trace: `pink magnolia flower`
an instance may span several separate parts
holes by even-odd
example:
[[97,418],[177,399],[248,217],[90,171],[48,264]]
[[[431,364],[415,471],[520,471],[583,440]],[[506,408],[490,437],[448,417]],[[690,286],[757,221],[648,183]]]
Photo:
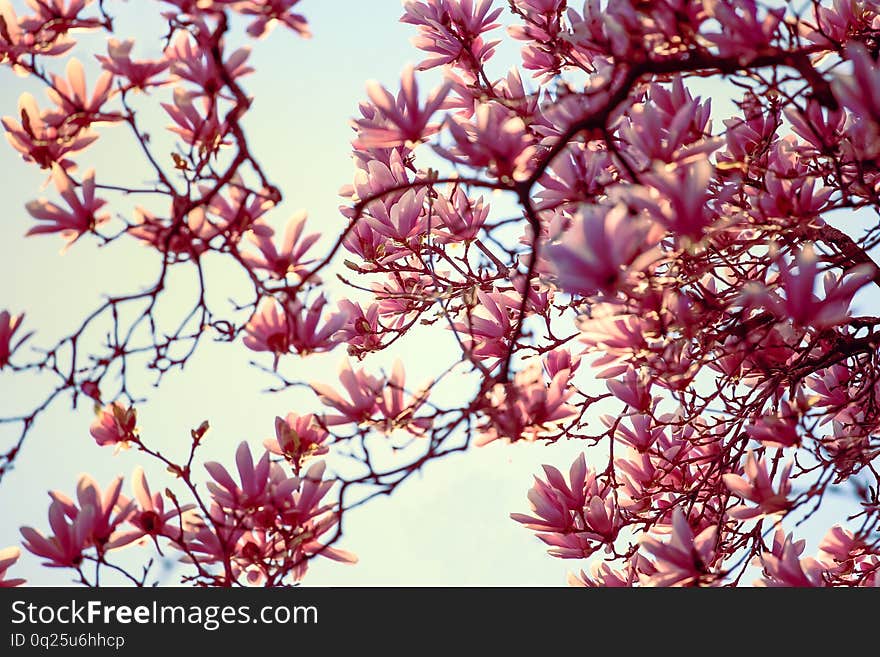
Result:
[[388,127],[383,128],[360,124],[359,135],[354,147],[361,149],[374,148],[387,148],[418,143],[439,130],[439,124],[429,124],[430,118],[441,106],[450,88],[448,82],[430,93],[423,108],[420,103],[414,69],[411,65],[404,69],[401,79],[401,91],[396,100],[379,82],[372,81],[367,84],[367,91],[370,99],[389,123]]
[[542,189],[535,195],[541,199],[538,209],[565,209],[574,212],[579,204],[595,202],[596,198],[612,181],[610,170],[611,163],[608,152],[579,144],[570,146],[551,163],[541,181]]
[[559,243],[548,245],[546,257],[551,261],[560,287],[566,292],[588,296],[600,293],[613,293],[634,274],[642,271],[658,258],[658,252],[653,248],[663,232],[654,223],[642,217],[631,217],[625,205],[617,205],[611,208],[599,206],[586,206],[577,214],[572,228],[563,235]]
[[534,516],[511,514],[512,519],[537,532],[538,538],[551,547],[548,554],[561,558],[582,558],[591,554],[603,545],[613,543],[623,523],[610,487],[599,485],[594,470],[587,468],[583,454],[572,463],[569,475],[570,486],[559,471],[550,466],[543,466],[547,478],[546,482],[536,478],[535,484],[528,494]]
[[820,562],[832,569],[843,571],[852,565],[855,558],[860,557],[869,549],[863,540],[857,539],[853,532],[839,525],[834,525],[827,532],[820,543],[819,548]]
[[705,4],[706,12],[720,24],[720,32],[704,33],[703,36],[714,44],[722,56],[733,56],[746,57],[753,53],[762,53],[768,48],[784,17],[786,7],[766,9],[754,0],[714,0]]
[[603,416],[601,419],[604,424],[609,427],[617,424],[615,438],[629,445],[641,453],[648,452],[653,445],[665,435],[664,427],[660,423],[656,423],[649,414],[631,414],[626,418],[632,426],[631,428],[625,423],[609,416]]
[[275,355],[275,368],[280,356],[289,352],[291,348],[291,335],[290,320],[285,310],[274,297],[266,297],[261,300],[256,311],[244,328],[246,335],[243,340],[245,346],[254,351],[269,351]]
[[[427,231],[427,218],[423,210],[424,201],[428,192],[424,189],[416,190],[410,189],[398,200],[392,204],[377,202],[370,205],[368,215],[362,220],[377,233],[386,238],[388,242],[405,247],[412,251],[418,251],[421,239]],[[384,263],[390,262],[407,254],[406,249],[392,249],[386,245],[385,256],[380,260]]]
[[433,424],[430,417],[415,417],[416,412],[426,403],[431,384],[429,384],[411,394],[406,394],[404,365],[400,359],[395,359],[390,377],[386,380],[382,394],[377,403],[378,414],[382,416],[377,425],[382,432],[390,433],[397,429],[405,429],[417,435],[421,435]]
[[70,209],[65,209],[45,199],[29,202],[26,207],[29,214],[36,219],[47,223],[38,225],[28,230],[27,235],[58,233],[67,241],[67,248],[87,232],[94,232],[95,228],[109,219],[109,214],[98,212],[106,205],[106,201],[95,196],[95,173],[92,168],[86,172],[81,185],[81,199],[70,175],[60,165],[52,164],[52,179],[57,190]]
[[711,583],[714,579],[712,568],[716,559],[715,551],[716,533],[717,528],[713,526],[708,527],[695,536],[683,512],[677,507],[672,514],[672,530],[669,540],[665,543],[646,535],[641,544],[643,548],[654,556],[655,560],[656,573],[644,578],[646,584],[653,586],[690,586],[702,583]]
[[369,422],[381,397],[384,386],[384,380],[365,373],[363,369],[353,370],[347,358],[341,365],[339,376],[340,381],[348,394],[349,398],[344,398],[331,387],[327,385],[314,382],[310,384],[322,403],[337,410],[339,414],[324,416],[324,423],[330,426],[352,423],[361,424]]
[[589,575],[582,570],[577,573],[568,573],[567,580],[569,586],[581,588],[631,588],[638,582],[639,572],[631,566],[622,571],[614,568],[604,561],[598,559],[590,564]]
[[365,311],[361,305],[344,298],[339,303],[340,311],[346,314],[348,319],[340,329],[336,336],[339,341],[348,345],[347,351],[350,356],[355,356],[361,359],[369,352],[380,349],[382,345],[382,328],[379,323],[380,305],[373,302]]
[[211,240],[217,236],[218,232],[208,219],[203,207],[199,206],[190,211],[185,218],[172,220],[160,218],[143,208],[137,207],[134,212],[135,223],[127,230],[128,234],[163,253],[175,254],[179,258],[196,258],[209,249]]
[[484,204],[482,196],[475,200],[470,199],[461,186],[456,186],[448,197],[441,195],[435,200],[433,208],[440,221],[440,227],[434,228],[434,233],[440,243],[454,243],[473,240],[479,233],[490,212],[490,204]]
[[756,560],[757,564],[762,566],[765,577],[755,582],[755,586],[782,587],[817,587],[824,586],[824,569],[818,561],[810,557],[801,559],[799,555],[803,552],[805,544],[803,540],[795,541],[792,534],[785,536],[781,528],[776,532],[771,550],[762,552]]
[[536,531],[553,532],[565,532],[574,526],[575,518],[572,511],[581,510],[585,506],[588,495],[599,495],[599,485],[596,480],[595,471],[587,466],[585,458],[582,453],[571,463],[568,482],[558,469],[549,465],[543,465],[546,481],[535,477],[535,485],[530,489],[528,497],[532,511],[535,515],[531,516],[515,513],[511,514],[512,519],[523,524],[528,528]]
[[301,0],[249,0],[237,3],[236,10],[243,15],[255,17],[253,21],[246,30],[252,37],[259,38],[268,34],[276,25],[280,24],[285,26],[303,38],[309,38],[311,35],[306,18],[292,10]]
[[18,112],[21,122],[8,117],[2,117],[2,123],[7,132],[7,139],[14,149],[20,152],[25,161],[36,163],[42,168],[47,169],[56,164],[66,169],[74,167],[74,162],[65,156],[85,149],[97,139],[98,135],[91,130],[69,124],[55,125],[50,114],[41,112],[34,97],[27,92],[19,97]]
[[22,578],[7,578],[7,570],[16,563],[20,555],[20,550],[16,547],[11,547],[0,550],[0,588],[10,588],[20,586],[27,581]]
[[90,433],[99,446],[114,445],[126,445],[129,441],[137,438],[137,421],[136,410],[132,407],[126,408],[119,402],[113,402],[103,407],[98,413],[90,428]]
[[782,288],[785,292],[784,311],[798,326],[811,326],[819,330],[842,323],[849,317],[852,298],[858,290],[871,280],[874,268],[870,265],[860,265],[850,270],[846,279],[838,279],[833,272],[827,272],[823,278],[824,298],[820,299],[814,294],[813,290],[818,269],[818,258],[812,245],[807,243],[797,254],[791,264],[780,264],[780,276]]
[[131,506],[132,512],[127,521],[134,529],[131,533],[132,541],[148,536],[154,539],[160,536],[177,539],[181,536],[181,526],[186,530],[194,520],[194,516],[191,512],[196,506],[192,504],[181,505],[179,509],[175,506],[165,509],[165,497],[159,492],[151,493],[143,468],[137,465],[132,476],[133,500],[120,494],[118,505],[123,508]]
[[435,146],[435,152],[454,162],[478,169],[487,168],[490,174],[501,180],[523,180],[528,177],[536,147],[533,139],[521,117],[515,115],[501,104],[480,104],[476,111],[473,122],[463,117],[453,116],[447,123],[448,130],[455,143],[455,147],[447,148]]
[[37,13],[33,16],[25,20],[25,24],[29,24],[31,20],[36,25],[41,25],[50,21],[58,21],[62,23],[76,21],[81,18],[79,15],[86,6],[91,4],[92,0],[27,0],[27,4]]
[[715,219],[707,205],[708,187],[713,169],[707,158],[701,158],[686,164],[668,165],[662,168],[657,168],[650,174],[642,177],[645,181],[660,193],[654,216],[665,224],[674,235],[681,236],[697,241],[701,239],[706,228]]
[[82,563],[84,550],[89,546],[93,519],[96,510],[89,506],[83,508],[72,521],[67,517],[61,503],[53,502],[49,509],[49,522],[53,535],[47,537],[30,527],[22,527],[20,531],[24,540],[24,547],[30,552],[47,560],[42,564],[49,567],[77,567]]
[[260,254],[243,253],[243,260],[253,268],[265,270],[275,278],[283,279],[289,274],[299,277],[308,272],[309,265],[315,262],[315,258],[307,258],[306,255],[309,250],[321,237],[320,233],[313,233],[303,236],[307,214],[300,211],[289,220],[284,233],[280,248],[276,248],[275,244],[271,236],[264,231],[256,232],[249,238],[259,250]]
[[748,479],[733,473],[722,474],[722,481],[732,493],[757,505],[753,507],[742,505],[732,508],[729,512],[732,517],[741,520],[756,519],[786,512],[792,506],[787,497],[791,489],[791,485],[788,479],[793,463],[788,461],[779,474],[778,488],[774,488],[767,467],[766,457],[756,461],[753,451],[749,450],[743,470]]
[[134,503],[124,504],[120,503],[120,496],[123,478],[118,476],[103,493],[95,480],[88,475],[81,475],[77,485],[75,501],[59,491],[50,491],[50,497],[60,505],[65,515],[72,520],[76,520],[80,514],[89,511],[89,545],[94,545],[99,552],[124,546],[136,539],[131,534],[118,530],[119,525],[127,520],[134,511]]
[[5,26],[3,36],[0,40],[0,60],[17,61],[26,54],[43,55],[49,57],[62,55],[74,47],[77,43],[68,35],[55,30],[50,34],[34,34],[45,22],[36,17],[18,17],[11,2],[5,1],[0,4],[0,16]]
[[838,76],[832,83],[833,91],[841,103],[861,118],[876,122],[880,120],[880,70],[874,60],[862,44],[855,41],[848,44],[846,50],[846,56],[852,63],[852,76]]
[[[406,192],[409,185],[413,182],[401,156],[401,148],[396,148],[388,151],[389,155],[387,162],[372,156],[365,161],[357,158],[353,183],[344,187],[340,190],[340,195],[356,203],[374,199],[389,205],[395,204]],[[353,207],[340,208],[343,215],[352,220],[355,216],[355,211]]]
[[[257,508],[269,501],[270,463],[268,451],[264,453],[255,465],[249,445],[243,441],[239,445],[236,451],[235,458],[241,484],[236,483],[224,466],[215,461],[206,462],[204,466],[214,481],[208,481],[207,486],[215,502],[227,509],[242,509]],[[287,493],[293,490],[294,484],[289,482],[286,486]]]
[[[69,117],[75,115],[74,123],[85,126],[99,118],[103,106],[109,99],[112,93],[113,74],[106,70],[99,78],[91,95],[88,94],[84,68],[81,62],[72,57],[67,64],[66,71],[67,79],[57,75],[53,75],[53,87],[47,89],[47,95],[57,106],[62,117]],[[106,120],[108,116],[100,116]]]
[[341,342],[334,336],[348,320],[348,316],[341,310],[332,314],[328,317],[324,318],[323,325],[318,325],[322,320],[324,307],[328,301],[323,294],[315,299],[311,306],[306,306],[298,298],[288,306],[288,326],[290,334],[290,345],[301,355],[329,351],[335,348]]
[[[208,96],[212,96],[220,91],[225,84],[218,66],[211,55],[196,38],[195,41],[187,31],[181,31],[172,45],[165,52],[165,57],[170,63],[170,72],[175,80],[191,82]],[[250,54],[250,49],[245,47],[237,50],[223,60],[223,68],[232,80],[253,72],[253,68],[245,64]]]
[[801,440],[798,430],[800,415],[796,406],[788,401],[783,401],[780,405],[780,410],[778,414],[766,414],[759,417],[750,425],[746,427],[746,432],[750,438],[759,442],[768,447],[784,448],[800,444]]
[[131,54],[134,44],[134,39],[120,41],[114,38],[109,38],[107,48],[109,54],[94,56],[101,64],[103,69],[116,76],[127,79],[128,84],[124,87],[145,90],[149,87],[164,84],[165,80],[154,80],[171,65],[167,59],[153,60],[131,60]]
[[453,329],[466,338],[462,342],[472,357],[487,361],[487,367],[506,356],[508,339],[513,325],[510,313],[519,311],[521,303],[519,299],[510,294],[499,292],[478,290],[476,296],[479,303],[463,320],[453,324]]
[[493,8],[492,0],[463,0],[459,1],[445,0],[405,0],[404,13],[400,21],[418,26],[419,34],[413,41],[414,46],[433,55],[419,64],[419,70],[425,70],[448,64],[471,65],[468,55],[481,64],[490,58],[498,41],[484,42],[480,35],[501,25],[496,21],[502,12],[501,8]]
[[211,214],[215,216],[218,229],[237,237],[249,229],[257,236],[270,236],[273,232],[270,226],[257,222],[261,217],[275,205],[270,192],[266,189],[252,190],[244,184],[240,175],[235,173],[222,193],[215,193],[211,185],[200,185],[199,190],[205,198],[209,199],[207,208]]
[[329,435],[325,428],[321,426],[314,414],[299,415],[295,413],[289,413],[285,418],[275,417],[275,438],[271,438],[264,441],[264,446],[270,453],[282,456],[293,465],[297,473],[304,460],[329,453],[329,447],[324,444]]
[[628,407],[639,413],[650,412],[654,403],[654,399],[651,394],[652,381],[644,372],[638,372],[634,369],[629,369],[621,380],[608,380],[606,384],[610,392],[618,399],[626,403]]
[[557,373],[549,383],[545,383],[540,363],[534,362],[515,375],[512,382],[505,384],[497,383],[487,396],[482,411],[487,420],[480,426],[480,434],[474,443],[479,446],[504,438],[514,442],[521,439],[533,441],[559,430],[562,424],[576,415],[576,409],[566,403],[575,391],[568,387],[568,375],[564,370]]
[[27,335],[22,338],[14,345],[12,343],[13,337],[23,321],[24,315],[23,313],[13,317],[7,310],[3,310],[0,314],[0,369],[4,368],[9,362],[11,355],[20,344],[29,336]]
[[201,154],[215,154],[220,147],[230,144],[227,138],[228,128],[216,106],[216,102],[212,97],[204,96],[200,99],[201,110],[197,108],[193,101],[192,95],[182,87],[175,87],[173,94],[173,103],[160,103],[174,123],[168,129],[176,134],[187,144],[198,149]]

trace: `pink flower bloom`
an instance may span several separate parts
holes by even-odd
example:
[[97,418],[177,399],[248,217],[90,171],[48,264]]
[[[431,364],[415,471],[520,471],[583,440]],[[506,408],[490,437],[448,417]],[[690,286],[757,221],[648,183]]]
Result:
[[599,206],[585,206],[578,214],[571,229],[564,233],[559,243],[548,245],[546,257],[551,261],[558,280],[558,285],[566,292],[588,296],[600,293],[613,293],[632,276],[648,267],[659,256],[653,248],[663,232],[656,224],[641,217],[631,217],[625,205],[617,205],[611,208]]
[[111,37],[108,41],[108,56],[96,55],[96,59],[102,64],[102,68],[112,74],[126,79],[129,83],[124,87],[145,90],[151,86],[157,86],[165,83],[164,79],[156,82],[155,78],[166,70],[171,63],[167,60],[131,60],[131,54],[134,44],[134,39],[120,41]]
[[72,57],[67,64],[66,70],[67,80],[54,74],[53,79],[53,87],[47,90],[47,95],[58,107],[61,116],[66,118],[76,114],[75,123],[85,126],[99,118],[107,119],[107,116],[99,116],[104,105],[109,99],[112,93],[113,74],[107,71],[100,76],[91,95],[87,92],[85,73],[82,63]]
[[347,400],[329,386],[312,382],[311,386],[320,399],[324,404],[337,410],[341,414],[324,416],[324,423],[331,426],[352,423],[362,424],[369,422],[381,397],[384,386],[384,381],[365,373],[363,369],[353,370],[347,358],[341,365],[339,379],[349,396]]
[[24,336],[13,346],[12,341],[14,335],[20,326],[24,317],[23,313],[13,317],[7,310],[3,310],[0,314],[0,369],[4,368],[9,362],[11,356],[15,349],[23,343],[29,335]]
[[427,233],[427,218],[422,209],[427,192],[424,188],[418,191],[410,189],[398,200],[392,204],[388,203],[376,202],[369,206],[369,215],[362,220],[377,233],[386,238],[386,242],[406,248],[396,249],[386,248],[386,255],[382,259],[383,264],[407,255],[407,251],[419,251],[421,238]]
[[681,236],[697,241],[701,239],[705,228],[712,223],[714,217],[707,205],[708,185],[713,172],[713,167],[705,157],[687,164],[668,165],[662,168],[656,168],[651,174],[643,176],[644,180],[661,194],[654,213],[655,218],[664,223],[674,235]]
[[600,560],[591,562],[589,575],[582,570],[578,573],[568,573],[567,580],[569,586],[583,588],[626,588],[633,587],[638,581],[638,571],[631,566],[622,571],[613,568],[607,562]]
[[481,169],[486,168],[490,174],[501,180],[523,180],[528,177],[535,150],[534,140],[527,130],[523,119],[498,103],[488,103],[479,105],[475,113],[475,122],[470,122],[466,118],[454,116],[446,125],[456,145],[450,149],[435,146],[435,152],[450,160],[471,167]]
[[20,550],[16,547],[11,547],[0,550],[0,588],[10,588],[20,586],[27,581],[22,578],[7,578],[7,572],[10,567],[16,563],[20,555]]
[[293,465],[297,473],[304,460],[317,456],[327,454],[330,449],[324,443],[330,435],[318,422],[314,414],[299,415],[295,413],[289,413],[285,418],[275,417],[275,438],[265,440],[263,444],[270,453],[282,456]]
[[832,83],[833,91],[841,103],[863,119],[880,123],[880,69],[872,57],[861,43],[854,41],[847,44],[846,55],[852,63],[852,76],[838,76]]
[[[131,506],[132,512],[127,522],[134,527],[134,531],[124,533],[131,534],[132,542],[144,536],[155,538],[160,536],[178,539],[181,535],[181,524],[185,529],[194,521],[194,516],[190,513],[196,506],[192,504],[182,505],[179,509],[173,506],[166,511],[164,497],[160,492],[152,493],[149,487],[143,468],[137,466],[134,471],[132,478],[132,486],[134,493],[134,501],[120,494],[118,505],[123,508]],[[183,517],[178,519],[182,512]]]
[[485,43],[480,35],[500,26],[496,21],[502,12],[501,8],[492,8],[492,0],[463,0],[459,1],[445,0],[406,0],[401,21],[418,26],[419,34],[413,41],[415,47],[433,55],[419,64],[419,69],[424,70],[448,64],[457,64],[468,67],[472,65],[467,55],[473,56],[475,62],[484,62],[490,58],[498,41]]
[[54,534],[48,538],[30,527],[22,527],[20,531],[24,539],[24,547],[30,552],[47,560],[42,564],[49,567],[77,567],[82,563],[84,551],[90,543],[91,526],[95,511],[91,506],[85,507],[73,520],[69,521],[60,502],[53,502],[49,509],[49,523]]
[[348,354],[362,359],[367,353],[381,348],[382,342],[381,327],[379,323],[380,304],[372,303],[365,312],[361,305],[344,298],[339,303],[340,311],[348,317],[347,321],[340,329],[336,336],[340,343],[348,344]]
[[434,233],[440,243],[453,243],[475,239],[488,216],[490,211],[490,204],[484,204],[482,196],[475,200],[470,199],[460,186],[455,186],[449,197],[441,195],[435,200],[433,208],[440,221],[440,227],[434,227]]
[[653,445],[664,437],[665,433],[662,424],[654,422],[651,416],[646,414],[630,414],[627,418],[628,422],[632,424],[632,429],[623,422],[609,416],[604,416],[600,419],[607,427],[617,423],[616,438],[624,443],[629,445],[640,453],[648,452]]
[[247,0],[236,4],[236,10],[241,14],[254,17],[253,22],[248,26],[247,31],[252,37],[259,38],[265,36],[278,24],[285,26],[303,38],[307,38],[311,36],[306,18],[302,15],[291,11],[301,0]]
[[168,129],[178,135],[185,143],[198,149],[201,154],[215,154],[221,146],[226,146],[229,142],[227,138],[228,126],[222,121],[214,99],[208,96],[203,96],[200,100],[201,112],[195,105],[191,94],[182,87],[175,87],[173,94],[173,103],[160,103],[174,122]]
[[119,501],[123,478],[118,476],[103,494],[96,481],[88,475],[81,475],[77,485],[76,502],[59,491],[50,491],[50,497],[61,506],[66,516],[72,520],[76,520],[80,514],[89,512],[89,545],[95,546],[99,552],[121,547],[133,541],[136,538],[128,533],[117,531],[118,526],[129,518],[134,510],[134,503],[123,504]]
[[780,275],[782,288],[785,292],[784,311],[798,326],[809,326],[819,330],[843,323],[849,317],[852,298],[858,290],[871,280],[873,273],[873,265],[861,265],[850,270],[849,274],[845,280],[837,279],[832,271],[827,272],[823,278],[824,298],[820,299],[814,294],[813,290],[818,269],[818,260],[813,245],[808,243],[797,254],[792,264],[780,264]]
[[213,193],[212,185],[200,185],[199,189],[204,198],[209,198],[208,211],[217,218],[216,223],[220,231],[237,236],[251,229],[256,236],[268,236],[273,233],[272,228],[257,221],[274,206],[274,202],[270,196],[270,192],[264,189],[259,191],[249,189],[243,182],[240,175],[236,173],[225,188],[227,194],[219,193]]
[[750,450],[747,455],[744,470],[748,480],[737,474],[729,473],[722,475],[723,482],[732,493],[757,505],[753,507],[742,505],[732,508],[729,512],[732,517],[741,520],[757,519],[786,512],[791,505],[787,498],[791,488],[788,477],[792,467],[792,462],[787,463],[780,472],[778,482],[778,489],[774,489],[767,467],[766,458],[756,460],[753,452]]
[[[712,42],[722,56],[732,56],[747,57],[754,53],[760,53],[770,46],[772,39],[784,17],[786,8],[765,9],[754,0],[714,0],[705,4],[708,15],[719,22],[720,32],[706,33],[702,36]],[[759,13],[759,8],[763,10],[763,18]]]
[[[0,60],[17,61],[26,54],[42,55],[49,57],[62,55],[74,47],[77,43],[66,34],[55,31],[50,35],[34,34],[44,22],[37,17],[28,17],[18,18],[11,2],[5,1],[0,4],[0,16],[5,26],[4,32],[0,41]],[[45,5],[39,8],[46,9]]]
[[750,438],[759,442],[768,447],[782,448],[795,446],[800,444],[801,438],[798,432],[798,425],[800,417],[796,407],[787,401],[783,401],[780,406],[780,412],[776,414],[766,414],[758,418],[750,425],[746,427],[746,432]]
[[504,437],[513,442],[519,440],[536,440],[560,430],[560,425],[576,415],[576,409],[566,403],[574,391],[568,387],[568,376],[565,370],[558,372],[547,385],[544,380],[541,364],[534,362],[515,375],[513,382],[506,384],[498,383],[487,396],[482,411],[487,420],[480,426],[480,434],[475,442],[479,447]]
[[315,299],[311,306],[307,307],[297,298],[293,303],[289,304],[287,321],[290,344],[300,355],[329,351],[335,348],[340,343],[334,336],[349,319],[343,311],[335,312],[325,319],[323,325],[319,327],[322,317],[323,309],[327,302],[326,297],[322,294]]
[[266,297],[261,300],[256,311],[244,328],[246,335],[243,341],[248,348],[255,351],[268,351],[274,353],[276,368],[280,356],[289,352],[291,348],[291,334],[290,321],[286,312],[279,302],[273,297]]
[[716,526],[708,527],[695,536],[683,512],[677,507],[672,514],[672,532],[668,541],[664,543],[652,537],[646,536],[642,541],[642,547],[654,556],[655,560],[656,573],[645,578],[645,583],[651,586],[690,586],[702,583],[710,583],[715,579],[712,570],[715,558]]
[[835,524],[827,532],[820,543],[819,548],[820,562],[832,569],[843,570],[852,565],[853,559],[859,557],[869,549],[863,540],[857,539],[853,532]]
[[765,577],[755,582],[755,586],[784,587],[817,587],[824,586],[823,574],[824,570],[821,564],[813,558],[798,558],[804,549],[804,541],[794,541],[792,534],[785,536],[780,528],[775,535],[772,550],[763,552],[756,560],[757,564],[762,565]]
[[572,356],[571,352],[567,349],[560,348],[549,352],[544,356],[543,363],[544,369],[551,378],[561,371],[567,370],[570,377],[580,367],[580,356]]
[[56,125],[52,122],[55,118],[47,113],[41,112],[34,97],[28,93],[20,95],[18,107],[21,123],[9,117],[2,117],[2,123],[7,132],[7,138],[13,148],[20,152],[25,161],[36,163],[42,168],[47,169],[56,164],[66,169],[73,168],[74,162],[65,156],[82,150],[97,140],[98,135],[90,130],[68,124]]
[[[349,199],[354,203],[368,199],[375,199],[390,206],[397,202],[407,190],[406,188],[412,181],[403,161],[400,147],[389,151],[388,162],[372,157],[365,161],[360,159],[356,160],[356,168],[352,185],[345,186],[340,191],[340,195]],[[351,219],[355,217],[355,210],[351,207],[340,208],[343,215]]]
[[633,369],[629,369],[622,380],[608,380],[606,384],[610,392],[618,399],[625,403],[636,412],[645,413],[650,411],[654,403],[654,399],[651,394],[652,381],[645,374],[637,372]]
[[218,230],[209,222],[203,207],[199,206],[188,213],[185,219],[168,220],[160,218],[143,208],[135,208],[135,224],[128,229],[128,234],[163,253],[171,253],[181,258],[196,258],[209,249],[210,241],[218,235]]
[[405,375],[403,364],[399,358],[394,360],[391,376],[387,380],[381,396],[377,404],[377,410],[383,419],[379,420],[377,425],[382,432],[390,433],[397,429],[405,429],[417,435],[423,435],[433,422],[429,417],[414,417],[427,399],[431,384],[406,396]]
[[259,255],[248,253],[243,254],[243,260],[253,268],[265,270],[275,278],[283,279],[289,274],[299,278],[309,270],[309,265],[315,262],[314,258],[307,259],[306,255],[309,250],[320,238],[320,233],[312,233],[303,237],[306,218],[306,212],[299,212],[290,219],[285,229],[280,248],[276,248],[271,236],[264,231],[253,234],[250,239],[260,251]]
[[599,495],[599,489],[594,470],[587,466],[585,458],[581,453],[570,465],[568,483],[557,468],[547,465],[542,466],[547,481],[535,478],[535,484],[530,490],[528,496],[533,515],[511,514],[512,519],[523,524],[529,529],[546,532],[565,532],[574,526],[575,519],[573,512],[584,508],[588,496]]
[[[191,83],[200,89],[206,96],[214,96],[225,84],[218,66],[209,52],[185,31],[181,31],[172,45],[165,52],[165,57],[170,63],[171,67],[170,71],[174,79]],[[233,80],[253,72],[253,68],[245,64],[250,54],[250,48],[240,48],[223,60],[223,68]]]
[[448,82],[430,93],[423,108],[421,107],[418,92],[418,88],[413,67],[409,66],[403,70],[401,81],[401,91],[396,100],[384,87],[374,81],[368,82],[367,89],[369,97],[390,125],[386,128],[361,125],[355,147],[360,149],[375,148],[386,148],[418,143],[439,130],[439,124],[428,124],[431,117],[441,106],[450,89]]
[[119,402],[113,402],[103,407],[98,413],[90,428],[91,434],[99,446],[114,445],[126,445],[129,441],[137,438],[136,413],[134,407],[126,408]]
[[[268,452],[264,452],[259,461],[255,465],[249,445],[243,441],[238,446],[235,457],[241,485],[236,483],[224,466],[215,461],[205,462],[205,468],[214,480],[207,483],[207,487],[215,501],[226,509],[245,509],[259,507],[269,501],[270,461]],[[292,490],[294,484],[286,484]]]
[[98,214],[99,210],[106,205],[106,201],[95,196],[95,173],[93,168],[86,172],[80,187],[82,198],[78,195],[72,179],[60,165],[52,164],[52,179],[56,188],[69,207],[65,209],[45,199],[30,202],[26,205],[29,214],[36,219],[46,222],[28,230],[27,235],[58,233],[67,241],[67,248],[87,232],[94,232],[95,228],[109,219],[109,213]]
[[487,362],[487,366],[492,366],[507,354],[507,340],[512,329],[511,313],[518,311],[521,304],[520,300],[511,295],[499,292],[485,292],[479,289],[476,294],[479,304],[461,321],[454,323],[453,327],[460,335],[465,336],[464,344],[471,356]]
[[613,543],[622,525],[622,519],[615,502],[614,495],[609,487],[600,487],[593,470],[587,468],[583,454],[572,463],[569,475],[570,486],[559,471],[550,466],[544,466],[547,482],[536,478],[535,484],[528,494],[533,513],[538,517],[511,513],[511,518],[538,533],[538,538],[550,546],[549,554],[561,558],[582,558],[590,555],[603,545]]

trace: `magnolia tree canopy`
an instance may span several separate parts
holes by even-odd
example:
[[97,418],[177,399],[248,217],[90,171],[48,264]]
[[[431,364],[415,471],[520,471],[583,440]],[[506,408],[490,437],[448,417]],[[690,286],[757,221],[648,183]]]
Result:
[[[113,13],[138,10],[109,0],[28,0],[20,6],[0,1],[0,64],[45,88],[0,107],[8,144],[47,180],[45,196],[4,214],[29,214],[28,236],[77,249],[87,240],[110,250],[146,245],[158,266],[138,287],[69,318],[62,339],[44,341],[21,307],[0,312],[0,362],[6,382],[31,373],[50,381],[51,392],[23,415],[2,418],[17,431],[11,444],[0,446],[0,479],[22,459],[40,459],[27,442],[47,408],[64,400],[98,405],[96,420],[72,433],[107,449],[130,448],[165,474],[148,482],[142,468],[110,482],[59,481],[45,520],[21,529],[22,547],[89,586],[106,570],[139,585],[151,582],[150,560],[160,554],[180,557],[182,582],[198,585],[290,585],[306,575],[311,558],[357,561],[344,547],[343,518],[379,495],[387,495],[432,461],[493,442],[578,440],[584,451],[572,464],[547,465],[510,518],[548,544],[550,556],[574,560],[570,583],[579,586],[711,585],[870,586],[879,584],[880,318],[869,312],[880,278],[872,253],[880,240],[880,3],[864,0],[763,3],[746,0],[509,0],[406,0],[402,16],[424,58],[390,89],[372,81],[351,124],[353,171],[336,221],[291,213],[248,138],[250,51],[272,29],[310,36],[299,0],[166,0],[154,3],[168,23],[151,43],[137,43],[116,31]],[[168,451],[138,425],[138,372],[173,378],[213,339],[229,350],[250,350],[278,393],[305,386],[319,410],[276,417],[274,439],[228,446],[225,464],[201,457],[209,426],[181,427],[187,443]],[[457,353],[433,382],[410,381],[395,351],[399,339],[416,332],[425,343],[452,336]],[[124,169],[89,168],[93,144],[123,137],[134,140],[150,180],[127,180]],[[248,299],[216,303],[209,259],[222,260],[247,280]],[[841,492],[851,502],[810,555],[799,533],[818,520],[817,508],[841,508]],[[304,380],[308,359],[327,351],[341,364],[336,385]],[[162,308],[180,273],[196,283],[196,301],[178,315]],[[0,552],[0,585],[16,585],[17,546]],[[715,116],[706,89],[723,89],[736,110]],[[160,152],[149,135],[173,132],[173,153]],[[400,449],[391,466],[374,455],[384,443]],[[456,395],[435,394],[449,380]],[[281,122],[275,130],[308,130]]]

